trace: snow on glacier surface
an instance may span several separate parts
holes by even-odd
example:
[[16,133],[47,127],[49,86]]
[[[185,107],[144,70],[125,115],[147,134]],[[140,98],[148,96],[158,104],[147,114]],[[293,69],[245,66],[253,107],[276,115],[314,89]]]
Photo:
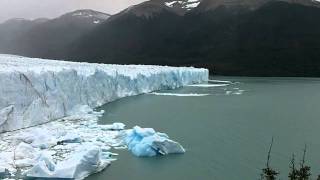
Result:
[[94,108],[123,97],[147,93],[164,89],[174,89],[182,86],[204,82],[208,80],[208,70],[189,67],[173,67],[161,66],[139,65],[113,65],[82,63],[39,59],[10,55],[0,55],[0,132],[10,131],[41,124],[71,115],[75,115],[80,111],[79,108],[86,106],[90,108]]

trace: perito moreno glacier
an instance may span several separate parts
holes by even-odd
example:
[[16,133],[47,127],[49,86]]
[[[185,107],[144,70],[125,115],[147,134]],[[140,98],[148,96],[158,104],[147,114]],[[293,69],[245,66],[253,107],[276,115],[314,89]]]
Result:
[[77,112],[79,107],[85,105],[94,108],[123,97],[141,94],[163,89],[174,89],[186,85],[198,83],[208,80],[208,70],[183,67],[179,68],[173,67],[138,65],[117,65],[95,64],[36,59],[7,55],[0,55],[0,132],[9,131],[37,125],[67,116]]
[[137,156],[147,156],[164,155],[174,153],[184,153],[185,149],[178,143],[170,139],[168,135],[158,132],[151,128],[142,128],[138,126],[131,129],[126,129],[124,124],[116,122],[109,125],[98,125],[98,118],[104,113],[94,111],[93,109],[107,103],[123,97],[136,95],[166,89],[174,89],[184,86],[208,81],[209,72],[205,69],[182,67],[173,67],[138,65],[115,65],[80,63],[29,58],[10,55],[0,55],[0,178],[32,177],[39,178],[60,178],[83,179],[91,174],[96,173],[106,168],[115,158],[116,154],[110,152],[111,148],[118,149],[127,149]]

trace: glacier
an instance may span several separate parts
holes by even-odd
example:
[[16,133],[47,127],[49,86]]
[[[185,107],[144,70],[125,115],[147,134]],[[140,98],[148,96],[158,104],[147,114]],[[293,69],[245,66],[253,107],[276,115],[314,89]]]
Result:
[[72,115],[85,105],[91,108],[95,108],[107,103],[123,97],[136,95],[166,89],[173,89],[192,84],[200,83],[208,80],[209,73],[207,69],[200,69],[189,67],[175,67],[140,65],[112,65],[83,63],[38,59],[7,55],[0,55],[0,132],[10,131],[37,125]]
[[118,122],[102,125],[98,123],[98,118],[102,116],[104,111],[95,111],[94,108],[123,97],[153,92],[159,90],[172,89],[208,81],[209,73],[207,69],[200,69],[189,67],[176,67],[141,65],[113,65],[82,63],[30,58],[12,55],[0,55],[0,178],[14,178],[18,177],[83,179],[91,174],[101,171],[116,159],[117,154],[112,153],[110,149],[127,149],[137,156],[145,156],[164,155],[172,153],[185,153],[184,148],[178,143],[170,139],[166,134],[156,132],[150,128],[141,128],[137,126],[132,129],[125,129],[125,124]]

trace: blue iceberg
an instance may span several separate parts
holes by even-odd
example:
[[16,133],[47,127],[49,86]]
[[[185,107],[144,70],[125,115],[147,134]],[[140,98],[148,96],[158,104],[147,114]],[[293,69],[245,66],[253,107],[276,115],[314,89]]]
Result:
[[125,142],[128,147],[128,148],[135,156],[142,157],[147,156],[145,157],[150,157],[158,155],[163,155],[181,153],[185,153],[185,150],[179,143],[169,139],[168,135],[167,135],[163,133],[156,132],[154,129],[150,128],[142,128],[138,126],[136,126],[132,129],[127,131],[126,133]]

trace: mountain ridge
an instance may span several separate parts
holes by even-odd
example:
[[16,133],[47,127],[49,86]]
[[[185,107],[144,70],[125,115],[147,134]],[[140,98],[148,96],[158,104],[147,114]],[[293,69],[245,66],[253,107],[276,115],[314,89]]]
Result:
[[[175,1],[167,0],[152,0],[128,8],[100,23],[94,24],[91,18],[86,25],[76,23],[78,18],[72,18],[68,26],[60,25],[46,26],[47,29],[40,31],[32,31],[34,35],[25,33],[19,44],[24,46],[13,54],[35,57],[104,63],[129,64],[150,64],[180,66],[189,66],[204,67],[210,69],[213,73],[222,75],[269,76],[320,76],[320,26],[317,21],[320,17],[319,3],[311,0],[262,0],[258,1],[248,0],[204,0],[200,1],[192,0]],[[213,3],[212,6],[206,5],[207,9],[203,7],[206,3]],[[78,12],[69,15],[83,16]],[[84,14],[84,19],[91,17]],[[190,4],[196,4],[189,8]],[[74,27],[69,25],[75,23]]]
[[320,76],[320,71],[316,70],[320,65],[318,61],[320,46],[319,37],[320,39],[320,28],[316,20],[320,17],[320,9],[316,6],[308,6],[295,3],[280,1],[269,1],[257,9],[245,8],[230,8],[222,6],[212,10],[199,12],[196,7],[182,16],[174,12],[163,9],[152,16],[138,16],[133,13],[119,14],[116,19],[110,18],[107,23],[97,27],[90,33],[73,43],[65,57],[71,59],[94,62],[129,64],[154,64],[180,66],[192,66],[209,68],[212,72],[222,75],[274,76]]
[[92,29],[101,23],[105,22],[111,15],[97,11],[85,9],[81,9],[64,14],[56,18],[50,19],[45,19],[41,18],[34,20],[30,20],[18,18],[12,19],[0,24],[0,53],[4,53],[17,54],[32,57],[45,57],[58,58],[60,53],[61,52],[65,51],[64,48],[73,41]]

